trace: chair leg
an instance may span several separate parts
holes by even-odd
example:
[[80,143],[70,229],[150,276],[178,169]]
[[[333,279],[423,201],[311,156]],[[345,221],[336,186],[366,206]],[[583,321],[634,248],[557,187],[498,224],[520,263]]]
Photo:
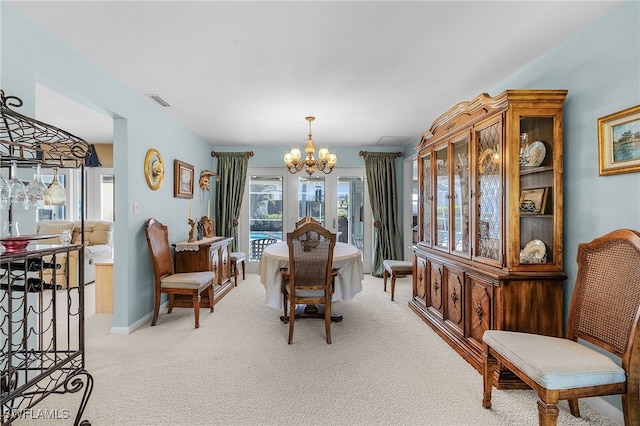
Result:
[[388,272],[386,269],[383,272],[383,285],[384,285],[383,289],[386,293],[387,288],[387,284]]
[[173,312],[172,311],[174,306],[174,299],[175,299],[173,294],[169,294],[168,309],[167,313],[169,314]]
[[638,386],[631,381],[627,382],[627,393],[622,395],[622,403],[624,422],[625,425],[631,425],[640,424],[640,396]]
[[396,276],[397,276],[395,272],[392,273],[391,282],[391,301],[394,301],[395,288],[396,282]]
[[568,403],[570,409],[570,413],[575,417],[580,417],[580,412],[578,403],[578,399],[570,399],[569,398]]
[[237,286],[238,276],[238,267],[237,263],[235,263],[234,268],[234,286],[238,287]]
[[237,286],[238,270],[237,266],[237,262],[234,260],[232,260],[231,263],[231,267],[233,271],[234,281],[234,286]]
[[242,279],[245,280],[245,260],[242,260]]
[[295,313],[294,297],[290,297],[291,304],[289,310],[289,327],[288,344],[292,344],[293,333],[294,331]]
[[288,317],[288,299],[287,295],[283,293],[283,318],[288,321],[287,319]]
[[214,312],[214,302],[215,304],[214,297],[214,291],[213,284],[211,284],[208,289],[208,293],[210,302],[210,312]]
[[193,307],[194,311],[195,321],[195,328],[199,328],[199,318],[200,300],[200,296],[198,291],[197,289],[194,293],[192,300]]
[[537,403],[539,416],[539,426],[556,426],[559,414],[559,410],[557,406],[557,401],[554,403],[546,401],[539,399]]
[[155,326],[158,316],[160,304],[160,298],[161,294],[157,291],[154,298],[154,311],[151,326]]
[[329,297],[329,301],[325,303],[325,324],[326,340],[328,344],[331,344],[331,302]]

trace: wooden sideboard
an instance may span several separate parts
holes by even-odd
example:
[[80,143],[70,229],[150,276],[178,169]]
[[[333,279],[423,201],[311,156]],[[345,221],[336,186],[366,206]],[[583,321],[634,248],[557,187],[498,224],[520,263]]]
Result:
[[[184,272],[214,271],[214,304],[216,303],[233,288],[233,283],[231,280],[230,256],[231,250],[232,237],[213,237],[189,243],[189,247],[185,249],[186,243],[180,243],[176,245],[176,260],[175,269],[177,273]],[[175,307],[191,307],[192,303],[190,295],[175,295]],[[207,308],[212,306],[206,291],[201,294],[201,298],[200,307]]]

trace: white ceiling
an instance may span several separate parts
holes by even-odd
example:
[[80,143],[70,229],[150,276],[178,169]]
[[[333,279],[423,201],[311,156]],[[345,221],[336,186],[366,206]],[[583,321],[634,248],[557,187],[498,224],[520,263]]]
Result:
[[[157,94],[173,106],[164,111],[214,145],[271,146],[302,145],[308,131],[305,115],[317,116],[312,128],[317,146],[348,146],[403,145],[427,130],[435,118],[453,105],[486,91],[618,5],[620,1],[336,1],[126,1],[6,1],[140,95]],[[37,94],[37,119],[57,125],[95,144],[110,138],[111,120],[39,86]],[[69,108],[81,108],[69,115]]]

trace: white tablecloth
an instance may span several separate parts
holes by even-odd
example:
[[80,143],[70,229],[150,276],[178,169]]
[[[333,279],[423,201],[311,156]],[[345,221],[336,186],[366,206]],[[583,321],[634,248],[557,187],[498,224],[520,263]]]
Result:
[[[335,280],[335,288],[332,300],[350,300],[358,293],[362,291],[363,267],[361,252],[355,247],[345,243],[337,242],[334,249],[333,268],[338,269],[338,274]],[[289,262],[288,253],[288,247],[286,242],[279,242],[269,245],[264,250],[259,265],[259,271],[260,279],[266,290],[266,302],[268,306],[275,308],[282,308],[281,279],[280,268],[287,267]]]

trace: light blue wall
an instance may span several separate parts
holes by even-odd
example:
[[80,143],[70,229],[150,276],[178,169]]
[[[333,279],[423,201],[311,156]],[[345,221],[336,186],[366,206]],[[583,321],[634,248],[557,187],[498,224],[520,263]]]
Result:
[[[148,254],[143,226],[147,217],[155,217],[170,228],[170,243],[187,240],[189,228],[187,224],[189,200],[173,198],[173,160],[178,159],[194,165],[197,176],[201,170],[211,168],[210,145],[168,117],[163,110],[143,97],[134,93],[31,22],[4,2],[0,2],[1,20],[1,75],[0,86],[6,94],[20,97],[25,105],[19,112],[28,116],[35,116],[35,82],[46,85],[73,99],[85,101],[89,105],[100,105],[103,111],[114,118],[114,172],[116,176],[116,204],[114,304],[114,327],[127,327],[152,311],[153,289],[153,274]],[[157,148],[162,155],[166,166],[166,177],[163,185],[158,191],[151,191],[146,184],[143,165],[146,152],[150,148]],[[193,216],[206,215],[207,206],[199,203],[200,197],[196,190],[193,207]],[[140,215],[133,215],[133,202],[140,203]]]
[[577,271],[576,257],[578,244],[595,238],[618,228],[628,228],[640,230],[640,173],[631,173],[612,176],[599,176],[597,119],[601,117],[640,104],[640,2],[631,1],[623,4],[601,19],[495,87],[491,90],[492,94],[511,88],[568,89],[564,112],[564,265],[569,278],[566,283],[565,304],[567,314]]

